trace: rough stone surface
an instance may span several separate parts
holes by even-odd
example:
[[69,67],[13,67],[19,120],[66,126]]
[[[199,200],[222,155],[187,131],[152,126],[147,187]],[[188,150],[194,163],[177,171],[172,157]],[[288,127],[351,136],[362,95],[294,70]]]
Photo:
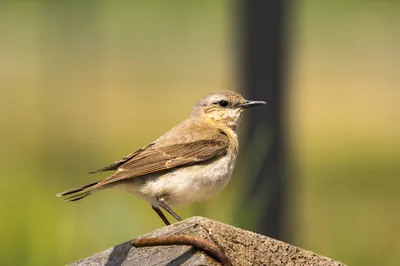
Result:
[[[140,238],[173,235],[189,235],[202,238],[212,242],[218,246],[225,254],[229,259],[233,265],[243,266],[250,265],[287,265],[340,266],[345,264],[334,260],[277,240],[215,221],[199,217],[193,217],[144,235]],[[121,244],[71,264],[76,266],[89,265],[157,265],[188,265],[192,266],[203,265],[220,265],[202,252],[198,251],[191,247],[187,246],[167,246],[135,248],[130,245],[128,240],[128,242]]]

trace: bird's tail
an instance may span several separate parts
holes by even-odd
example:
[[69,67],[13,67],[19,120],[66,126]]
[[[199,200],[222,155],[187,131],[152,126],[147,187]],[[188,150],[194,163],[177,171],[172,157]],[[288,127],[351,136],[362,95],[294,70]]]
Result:
[[63,199],[66,201],[76,201],[84,198],[88,196],[93,192],[101,188],[100,186],[97,186],[99,182],[99,181],[77,188],[73,188],[57,194],[58,197],[63,197],[67,196],[67,197]]

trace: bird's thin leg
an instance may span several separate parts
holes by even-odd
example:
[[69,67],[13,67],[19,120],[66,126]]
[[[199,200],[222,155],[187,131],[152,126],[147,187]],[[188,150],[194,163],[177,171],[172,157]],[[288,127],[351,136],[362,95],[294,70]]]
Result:
[[166,217],[161,210],[157,207],[152,205],[152,209],[156,212],[166,225],[170,225],[170,223]]
[[162,198],[157,198],[157,200],[160,206],[161,207],[169,213],[175,218],[179,221],[180,221],[184,220],[175,212],[168,206]]

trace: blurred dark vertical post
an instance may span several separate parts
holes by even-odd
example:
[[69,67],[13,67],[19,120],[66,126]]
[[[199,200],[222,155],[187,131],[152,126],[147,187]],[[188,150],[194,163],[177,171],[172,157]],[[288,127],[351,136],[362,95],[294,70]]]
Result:
[[[286,7],[288,3],[282,0],[258,0],[252,1],[240,0],[238,7],[240,30],[239,34],[240,40],[240,67],[241,83],[247,98],[253,100],[265,100],[269,105],[249,112],[247,118],[247,137],[245,149],[250,147],[250,143],[257,139],[256,134],[265,134],[264,138],[270,138],[270,141],[265,155],[244,199],[243,206],[249,208],[257,204],[256,213],[251,214],[258,216],[253,229],[262,234],[284,240],[288,238],[287,234],[284,230],[284,220],[287,179],[285,172],[284,118],[283,113],[284,76],[285,46],[284,39],[285,35]],[[265,131],[259,131],[261,127]]]

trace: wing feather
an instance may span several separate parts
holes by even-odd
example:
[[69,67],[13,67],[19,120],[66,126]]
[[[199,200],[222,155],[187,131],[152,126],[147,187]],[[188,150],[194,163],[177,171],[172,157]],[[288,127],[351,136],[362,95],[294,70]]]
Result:
[[113,163],[112,164],[94,171],[87,173],[89,174],[93,174],[106,171],[117,170],[121,165],[130,160],[130,159],[144,150],[155,144],[153,143],[150,144],[140,149],[127,155],[121,159]]
[[167,171],[182,166],[197,163],[216,158],[226,153],[229,145],[229,138],[219,130],[211,127],[206,127],[193,131],[189,131],[189,134],[172,140],[167,136],[165,140],[161,138],[153,145],[148,146],[134,153],[134,156],[122,163],[115,174],[101,181],[98,185],[101,186],[127,179],[133,178],[163,171]]

